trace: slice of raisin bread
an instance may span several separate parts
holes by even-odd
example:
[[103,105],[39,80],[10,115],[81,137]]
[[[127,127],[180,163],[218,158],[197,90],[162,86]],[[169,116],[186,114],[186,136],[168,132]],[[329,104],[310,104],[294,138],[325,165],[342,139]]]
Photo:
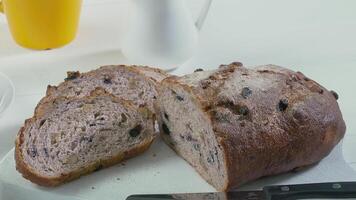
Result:
[[23,177],[37,184],[44,186],[55,186],[69,181],[102,168],[107,167],[144,152],[150,145],[155,137],[154,130],[154,116],[146,106],[142,106],[138,108],[130,101],[122,100],[112,95],[107,93],[102,89],[95,89],[89,96],[78,98],[57,98],[50,102],[51,106],[47,106],[47,110],[43,112],[39,112],[33,117],[27,120],[24,125],[20,130],[16,140],[15,154],[17,170],[22,173]]
[[331,92],[300,73],[272,65],[261,66],[251,69],[243,68],[240,63],[234,63],[230,65],[223,65],[219,69],[211,71],[198,71],[192,74],[181,77],[170,77],[162,81],[159,97],[155,105],[163,139],[181,156],[191,164],[201,175],[205,179],[218,190],[231,190],[249,181],[265,176],[273,175],[316,163],[325,157],[342,138],[345,132],[345,125],[337,101],[337,96],[335,92]]
[[68,75],[64,82],[61,83],[57,86],[48,86],[46,95],[40,102],[36,108],[34,113],[48,109],[45,107],[50,106],[50,101],[60,96],[65,97],[83,97],[89,95],[91,91],[98,87],[104,88],[108,92],[120,98],[133,101],[135,105],[139,106],[143,105],[147,105],[149,109],[153,112],[153,103],[157,96],[157,91],[158,83],[169,75],[160,69],[139,66],[111,65],[109,66],[104,66],[86,73],[74,72],[68,72]]

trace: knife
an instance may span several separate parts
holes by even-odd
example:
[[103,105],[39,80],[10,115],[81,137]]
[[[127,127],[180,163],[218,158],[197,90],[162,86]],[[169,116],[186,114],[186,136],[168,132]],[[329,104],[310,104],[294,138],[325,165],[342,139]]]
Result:
[[332,182],[330,183],[317,183],[309,184],[287,185],[267,186],[262,189],[264,190],[250,191],[234,191],[223,193],[225,192],[207,193],[196,193],[174,194],[156,194],[134,195],[129,196],[126,200],[295,200],[328,199],[346,199],[350,200],[351,199],[356,200],[356,182]]

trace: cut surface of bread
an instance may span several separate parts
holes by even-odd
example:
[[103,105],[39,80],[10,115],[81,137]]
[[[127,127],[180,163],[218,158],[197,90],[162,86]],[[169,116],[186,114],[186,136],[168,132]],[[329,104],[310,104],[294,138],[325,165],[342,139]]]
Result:
[[189,92],[185,91],[184,88],[172,86],[168,88],[164,88],[159,98],[160,106],[164,108],[158,117],[159,121],[162,138],[168,145],[186,160],[199,172],[203,178],[213,185],[224,185],[223,179],[227,176],[224,165],[226,165],[223,153],[215,138],[212,125],[209,123],[209,118],[202,112],[199,104],[195,99],[190,96]]
[[136,66],[114,65],[110,65],[108,66],[103,66],[97,69],[85,73],[75,72],[68,72],[68,75],[64,82],[61,83],[57,86],[48,86],[46,95],[40,102],[37,107],[35,112],[46,108],[53,99],[59,97],[83,97],[89,95],[95,88],[100,87],[104,89],[108,92],[120,98],[133,101],[136,106],[146,105],[153,112],[153,103],[157,97],[157,88],[160,81],[169,76],[164,71],[155,68]]
[[245,183],[261,177],[282,173],[301,167],[310,165],[318,162],[330,153],[333,148],[342,138],[345,132],[345,124],[338,106],[336,93],[328,90],[299,72],[294,72],[284,68],[273,65],[260,66],[250,69],[244,67],[239,63],[233,63],[229,65],[222,65],[219,69],[210,71],[200,71],[180,77],[170,77],[163,80],[155,107],[162,137],[166,143],[196,169],[199,174],[219,191],[225,191],[234,189]]
[[17,137],[15,154],[17,170],[21,172],[24,177],[37,184],[45,186],[55,186],[66,182],[102,168],[107,167],[134,156],[146,150],[152,142],[154,138],[154,117],[150,110],[144,106],[138,108],[129,101],[122,100],[107,93],[101,89],[96,89],[88,96],[80,98],[58,98],[52,101],[45,112],[38,112],[33,118],[26,120],[24,127],[22,127]]

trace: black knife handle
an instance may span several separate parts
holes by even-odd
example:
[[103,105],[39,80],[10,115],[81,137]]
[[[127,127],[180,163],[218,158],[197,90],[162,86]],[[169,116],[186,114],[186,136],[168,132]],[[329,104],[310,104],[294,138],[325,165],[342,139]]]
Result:
[[356,198],[356,182],[334,182],[332,183],[324,183],[310,184],[290,185],[268,186],[263,189],[265,192],[268,200],[289,200],[321,198],[326,198],[339,199],[346,198],[344,199],[351,198]]

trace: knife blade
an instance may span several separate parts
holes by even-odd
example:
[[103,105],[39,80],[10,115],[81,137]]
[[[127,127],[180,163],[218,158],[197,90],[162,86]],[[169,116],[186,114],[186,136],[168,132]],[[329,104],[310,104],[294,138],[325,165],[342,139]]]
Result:
[[195,193],[173,194],[155,194],[133,195],[129,196],[126,200],[285,200],[328,199],[351,199],[356,200],[356,182],[333,182],[329,183],[317,183],[309,184],[287,185],[265,186],[263,190],[249,191],[234,191],[223,193],[225,192],[207,193]]

